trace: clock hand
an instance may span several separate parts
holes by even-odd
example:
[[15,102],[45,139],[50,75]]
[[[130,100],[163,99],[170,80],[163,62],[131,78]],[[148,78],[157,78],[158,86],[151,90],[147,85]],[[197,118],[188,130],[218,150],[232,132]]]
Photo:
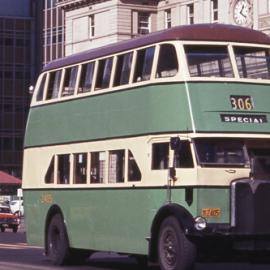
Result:
[[[244,17],[246,18],[247,16],[247,11],[244,5],[242,5],[242,7],[240,11],[240,14]],[[244,11],[246,12],[243,12]]]

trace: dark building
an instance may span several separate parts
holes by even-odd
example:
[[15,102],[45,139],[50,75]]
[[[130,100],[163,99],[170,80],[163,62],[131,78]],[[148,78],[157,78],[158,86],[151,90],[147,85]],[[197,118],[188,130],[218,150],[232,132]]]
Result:
[[22,160],[23,140],[30,99],[29,90],[29,86],[33,84],[40,69],[41,56],[39,50],[41,39],[39,38],[40,34],[40,24],[39,19],[41,14],[41,6],[38,0],[0,0],[0,99],[0,170],[4,171],[12,175],[20,177],[22,172]]

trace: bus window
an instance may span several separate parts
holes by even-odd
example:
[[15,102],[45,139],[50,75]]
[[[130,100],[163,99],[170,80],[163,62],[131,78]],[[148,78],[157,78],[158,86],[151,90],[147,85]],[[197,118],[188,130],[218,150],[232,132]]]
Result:
[[55,161],[54,163],[55,159],[53,155],[53,158],[52,158],[49,166],[45,176],[45,183],[48,184],[54,183],[54,167]]
[[133,52],[131,52],[129,53],[117,56],[117,62],[116,66],[114,82],[114,86],[117,86],[127,84],[129,83],[129,79],[130,75],[132,60],[133,56]]
[[169,143],[154,143],[152,146],[152,168],[153,170],[157,170],[168,169],[169,159]]
[[104,89],[109,87],[111,72],[112,67],[113,59],[111,56],[110,58],[99,60],[98,65],[97,77],[96,79],[95,90],[97,90]]
[[90,177],[90,182],[93,183],[104,183],[105,173],[105,163],[106,153],[104,152],[92,152],[91,154],[91,158]]
[[69,96],[74,94],[76,83],[77,76],[78,70],[78,66],[73,66],[75,67],[67,68],[65,70],[64,80],[63,89],[61,95],[62,96]]
[[58,71],[50,72],[49,75],[49,82],[47,91],[46,100],[53,99],[58,97],[58,94],[60,86],[61,78],[61,74],[62,70],[56,70]]
[[78,90],[78,93],[83,93],[90,92],[92,87],[93,76],[94,72],[95,62],[90,62],[92,63],[83,64],[82,67],[81,73]]
[[263,79],[270,79],[270,62],[269,51],[270,50],[261,48],[241,47],[234,47],[235,55],[238,69],[240,77],[242,78]]
[[69,184],[70,180],[69,182],[70,162],[70,156],[69,154],[66,154],[62,155],[58,155],[58,159],[57,176],[57,183],[60,184]]
[[44,90],[46,81],[47,74],[43,74],[42,77],[42,78],[38,87],[37,92],[36,101],[42,101],[43,99]]
[[174,46],[170,44],[164,44],[160,46],[160,50],[158,60],[157,70],[156,77],[157,78],[172,77],[176,75],[178,70],[178,63],[177,58],[176,51]]
[[119,183],[124,182],[124,176],[125,158],[125,150],[116,150],[112,151],[109,151],[109,175],[108,177],[109,181],[107,182],[112,183]]
[[155,47],[151,47],[149,48],[148,48],[140,50],[137,51],[137,55],[135,73],[133,79],[134,82],[149,80],[151,75],[153,61],[155,49]]
[[248,161],[247,154],[245,153],[243,141],[235,139],[236,140],[214,139],[196,139],[195,142],[198,160],[201,166],[207,166],[224,167],[228,166],[233,167],[244,167],[248,166]]
[[175,156],[176,168],[193,168],[194,166],[191,150],[190,143],[189,141],[183,141],[185,140],[181,141],[181,146],[179,150],[175,152]]
[[186,45],[185,48],[190,76],[193,77],[234,77],[227,49],[227,47],[223,46],[212,46],[190,45]]
[[131,151],[128,151],[128,181],[140,181],[141,179],[141,172],[133,155]]
[[86,175],[87,169],[87,153],[80,153],[78,154],[74,154],[74,183],[77,184],[86,184],[87,179]]

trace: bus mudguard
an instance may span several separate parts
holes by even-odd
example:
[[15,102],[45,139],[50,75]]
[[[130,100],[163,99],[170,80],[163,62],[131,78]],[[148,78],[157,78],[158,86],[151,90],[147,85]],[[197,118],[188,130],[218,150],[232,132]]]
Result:
[[156,261],[157,257],[157,245],[159,230],[162,222],[165,218],[169,216],[173,216],[178,220],[181,227],[184,232],[189,231],[189,229],[195,228],[194,227],[194,221],[193,217],[183,206],[173,203],[168,203],[161,207],[157,212],[153,220],[151,228],[151,236],[149,242],[149,260],[153,262]]

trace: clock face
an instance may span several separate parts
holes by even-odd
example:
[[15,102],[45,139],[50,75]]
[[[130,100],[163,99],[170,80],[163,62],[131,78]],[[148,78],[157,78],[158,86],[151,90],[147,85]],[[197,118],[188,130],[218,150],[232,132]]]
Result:
[[248,0],[239,0],[235,3],[233,15],[235,23],[239,25],[246,25],[250,23],[251,19],[251,8],[250,4]]

